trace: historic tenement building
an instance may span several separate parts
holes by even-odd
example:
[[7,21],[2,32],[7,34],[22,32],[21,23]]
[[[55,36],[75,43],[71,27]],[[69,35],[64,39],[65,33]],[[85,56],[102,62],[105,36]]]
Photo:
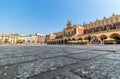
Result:
[[69,42],[67,41],[71,41],[74,40],[74,41],[78,39],[76,37],[79,35],[83,35],[84,31],[84,28],[81,26],[77,24],[74,25],[73,26],[71,21],[68,21],[67,26],[67,27],[62,30],[64,31],[58,32],[53,34],[47,35],[47,44],[65,44]]
[[44,44],[45,42],[45,36],[41,34],[37,34],[37,44]]
[[[72,23],[73,22],[69,21],[68,20],[67,27],[65,28],[60,32],[52,34],[52,40],[51,38],[47,38],[47,44],[65,44],[70,42],[73,41],[79,43],[77,42],[82,42],[80,43],[87,41],[89,36],[93,37],[94,36],[98,38],[103,38],[107,41],[113,41],[115,43],[120,43],[120,15],[116,15],[114,13],[111,17],[107,18],[105,17],[101,20],[97,20],[93,22],[89,22],[91,23],[81,25],[81,26],[77,24],[76,25],[72,25]],[[50,34],[49,36],[51,36]]]
[[0,45],[4,44],[2,45],[7,44],[9,44],[13,45],[18,44],[44,44],[45,42],[45,35],[39,34],[26,35],[24,34],[18,34],[4,33],[0,33]]

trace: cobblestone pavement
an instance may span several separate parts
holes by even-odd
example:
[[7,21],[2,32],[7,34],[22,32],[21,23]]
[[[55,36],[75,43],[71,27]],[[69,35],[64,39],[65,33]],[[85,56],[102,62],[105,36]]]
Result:
[[0,79],[120,79],[120,45],[71,45],[73,46],[67,45],[46,45],[42,46],[0,46]]

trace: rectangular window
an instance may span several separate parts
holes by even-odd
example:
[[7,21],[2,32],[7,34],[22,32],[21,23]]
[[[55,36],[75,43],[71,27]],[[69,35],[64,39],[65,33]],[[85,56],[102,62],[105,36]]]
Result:
[[74,34],[76,34],[76,28],[74,28]]

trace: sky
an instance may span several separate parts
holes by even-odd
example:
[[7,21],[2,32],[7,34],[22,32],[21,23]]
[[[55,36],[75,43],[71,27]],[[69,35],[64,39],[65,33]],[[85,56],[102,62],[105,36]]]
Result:
[[37,33],[42,34],[50,34],[61,31],[66,27],[66,24],[68,20],[72,21],[73,24],[78,24],[82,25],[84,21],[86,23],[87,23],[95,21],[97,19],[103,19],[104,15],[106,17],[110,17],[113,13],[116,14],[120,14],[120,0],[0,0],[0,33],[9,33],[28,34],[33,34]]

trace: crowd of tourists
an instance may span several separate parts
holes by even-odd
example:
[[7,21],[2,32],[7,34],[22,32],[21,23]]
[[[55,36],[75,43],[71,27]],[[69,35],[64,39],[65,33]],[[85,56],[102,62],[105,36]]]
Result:
[[89,45],[90,44],[104,44],[104,38],[97,38],[96,36],[90,37],[92,36],[88,36]]

